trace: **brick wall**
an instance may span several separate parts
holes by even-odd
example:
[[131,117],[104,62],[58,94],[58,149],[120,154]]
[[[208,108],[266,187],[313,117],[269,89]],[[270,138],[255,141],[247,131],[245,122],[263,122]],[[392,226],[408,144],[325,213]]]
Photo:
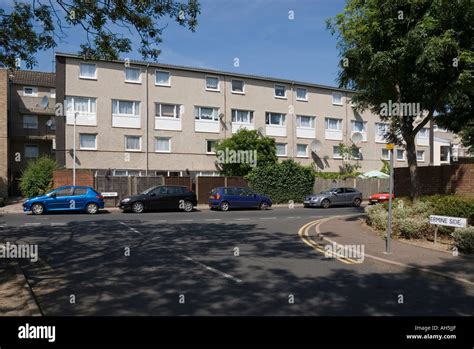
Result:
[[7,124],[8,120],[7,108],[8,102],[8,69],[0,69],[0,197],[8,197],[8,130]]
[[[474,163],[465,163],[461,164],[437,166],[419,167],[418,170],[417,182],[419,193],[422,195],[447,194],[457,194],[465,196],[474,197]],[[396,196],[410,196],[410,176],[408,168],[394,168],[394,192]]]
[[[54,188],[56,188],[67,185],[73,185],[73,171],[69,169],[64,170],[58,170],[54,172],[53,176]],[[85,186],[94,187],[94,176],[92,171],[88,170],[76,170],[76,186]]]

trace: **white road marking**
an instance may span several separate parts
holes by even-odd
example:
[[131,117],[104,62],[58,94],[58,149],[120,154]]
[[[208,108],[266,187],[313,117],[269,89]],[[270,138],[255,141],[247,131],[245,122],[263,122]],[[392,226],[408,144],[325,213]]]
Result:
[[135,233],[140,235],[142,236],[145,234],[143,234],[134,228],[130,226],[123,222],[120,222],[120,223],[128,228]]
[[156,221],[155,222],[163,223],[168,221],[166,220],[158,220]]
[[263,220],[270,220],[277,219],[277,217],[263,217],[259,219]]
[[186,259],[194,263],[195,264],[200,266],[206,269],[219,275],[234,281],[241,284],[242,280],[232,276],[228,274],[211,267],[193,259],[191,257],[185,256],[185,260]]
[[221,221],[221,219],[205,219],[205,221]]
[[51,226],[65,226],[68,224],[66,223],[51,223]]
[[37,226],[41,225],[41,223],[24,223],[23,226]]
[[194,220],[190,219],[183,219],[181,220],[177,220],[177,222],[191,222]]
[[247,221],[251,219],[249,218],[237,218],[234,220],[241,221]]

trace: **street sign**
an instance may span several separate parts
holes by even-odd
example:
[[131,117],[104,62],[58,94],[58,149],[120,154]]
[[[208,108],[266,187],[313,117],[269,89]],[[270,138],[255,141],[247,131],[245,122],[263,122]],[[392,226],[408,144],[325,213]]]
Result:
[[430,224],[433,224],[447,226],[453,227],[462,228],[467,226],[467,219],[465,218],[453,217],[446,216],[430,215]]
[[100,194],[104,197],[118,197],[118,193],[116,192],[103,192]]
[[387,143],[386,145],[386,149],[389,150],[393,150],[394,148],[394,144],[392,143]]

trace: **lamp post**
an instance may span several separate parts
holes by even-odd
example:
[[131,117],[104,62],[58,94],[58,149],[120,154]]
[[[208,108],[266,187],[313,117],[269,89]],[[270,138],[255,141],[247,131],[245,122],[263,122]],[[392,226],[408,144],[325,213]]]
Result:
[[73,186],[77,185],[76,184],[76,119],[78,115],[78,111],[74,113],[73,133]]
[[393,177],[394,175],[393,167],[394,161],[394,144],[390,143],[386,145],[386,149],[389,151],[390,163],[390,169],[389,200],[389,206],[387,227],[386,242],[386,253],[389,254],[391,253],[391,244],[392,222],[392,200],[394,181]]

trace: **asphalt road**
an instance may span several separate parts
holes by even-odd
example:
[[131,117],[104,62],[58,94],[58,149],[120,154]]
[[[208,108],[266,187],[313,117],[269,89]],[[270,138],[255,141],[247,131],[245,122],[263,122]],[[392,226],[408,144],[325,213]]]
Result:
[[[190,213],[178,212],[162,212],[138,214],[124,214],[116,210],[92,216],[85,214],[59,214],[40,216],[17,214],[0,215],[0,242],[38,244],[39,262],[20,261],[43,314],[48,315],[472,315],[466,313],[466,302],[472,302],[473,290],[460,283],[367,259],[361,264],[346,264],[334,259],[328,259],[302,242],[297,233],[301,226],[320,217],[360,213],[361,208],[342,207],[329,209],[277,208],[266,211],[251,210],[222,212],[203,210]],[[404,304],[397,302],[403,294]]]

